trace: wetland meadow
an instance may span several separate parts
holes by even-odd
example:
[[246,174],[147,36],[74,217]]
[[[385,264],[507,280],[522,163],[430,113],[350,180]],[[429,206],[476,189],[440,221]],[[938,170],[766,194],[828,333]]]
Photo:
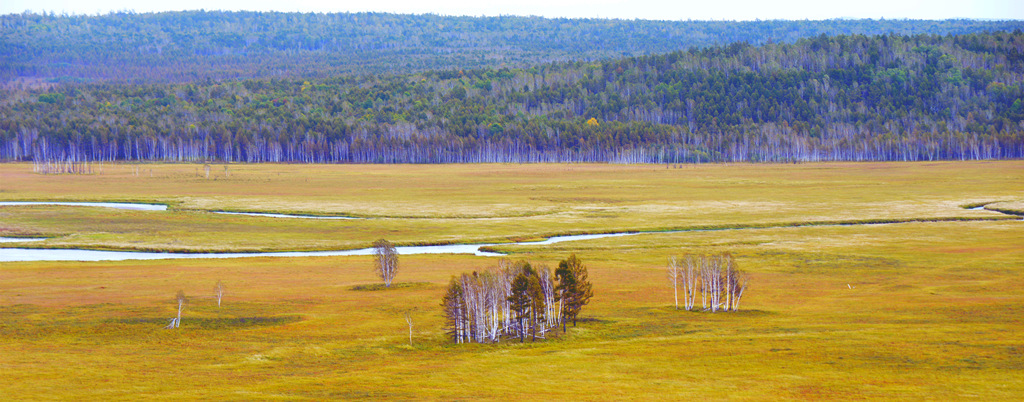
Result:
[[[27,163],[0,163],[0,369],[0,398],[8,400],[171,400],[476,399],[849,399],[1016,400],[1024,389],[1024,161],[977,161],[971,162],[636,165],[587,164],[348,165],[248,164],[216,165],[208,178],[193,164],[104,164],[89,174],[35,174]],[[453,344],[444,332],[441,300],[451,276],[495,267],[503,257],[552,267],[573,253],[587,265],[594,295],[576,327],[534,343]],[[739,312],[676,311],[665,267],[671,256],[727,252],[750,280]],[[132,259],[117,261],[13,261],[14,250],[180,253],[269,253],[330,252],[365,249],[382,237],[398,246],[401,268],[391,289],[374,288],[373,255],[262,255],[245,258]],[[144,210],[20,202],[104,202],[167,205],[166,210]],[[454,245],[453,253],[415,254],[402,247]],[[187,295],[178,329],[163,329],[178,310],[175,293]],[[222,306],[214,295],[217,282],[224,284]]]

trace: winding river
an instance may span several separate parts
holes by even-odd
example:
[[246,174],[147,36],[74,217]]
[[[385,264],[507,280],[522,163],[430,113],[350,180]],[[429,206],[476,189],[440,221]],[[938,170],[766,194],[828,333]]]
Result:
[[[0,248],[0,262],[29,261],[112,261],[135,260],[225,258],[264,257],[304,257],[373,255],[374,248],[331,251],[269,252],[231,253],[180,253],[158,252],[113,251],[74,249],[39,249],[17,248]],[[641,234],[654,232],[632,232],[629,233],[595,234],[560,236],[552,237],[542,241],[509,243],[487,243],[420,246],[402,246],[396,247],[397,252],[402,255],[419,254],[471,254],[479,256],[500,256],[505,255],[481,250],[483,247],[503,245],[546,245],[564,242]],[[38,241],[46,239],[24,239],[0,238],[0,242],[27,241]]]
[[[373,248],[327,251],[220,253],[185,253],[93,250],[78,249],[6,248],[0,248],[0,262],[33,261],[114,261],[137,260],[175,259],[233,258],[260,257],[304,257],[373,255]],[[557,236],[541,241],[506,243],[487,243],[420,246],[404,246],[396,247],[398,254],[471,254],[479,256],[501,256],[505,254],[483,251],[484,247],[504,245],[547,245],[565,242],[645,234],[691,232],[724,229],[690,229],[671,231],[646,231]],[[133,210],[162,211],[167,210],[167,205],[153,204],[86,202],[0,202],[0,206],[31,205],[57,205],[99,207]],[[356,219],[345,217],[325,217],[306,215],[294,215],[263,213],[217,212],[224,214],[282,218],[341,219]],[[0,237],[0,243],[27,242],[35,242],[47,240],[43,238],[12,238]],[[969,209],[981,210],[984,206]]]

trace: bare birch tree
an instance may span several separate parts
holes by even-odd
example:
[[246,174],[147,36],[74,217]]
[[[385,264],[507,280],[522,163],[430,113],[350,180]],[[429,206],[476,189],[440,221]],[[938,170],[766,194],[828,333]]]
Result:
[[222,300],[224,293],[224,285],[222,281],[218,280],[215,286],[214,293],[217,300],[218,309],[219,307],[220,309]]
[[684,290],[684,307],[687,311],[691,311],[695,305],[695,299],[697,290],[696,285],[697,280],[696,273],[696,269],[697,263],[695,259],[692,255],[687,255],[684,260],[686,267],[685,271],[683,275],[684,280],[683,284]]
[[702,280],[708,284],[708,295],[709,303],[706,308],[716,313],[721,306],[721,268],[718,256],[707,256],[704,259]]
[[188,301],[183,290],[179,290],[176,295],[176,300],[178,304],[177,313],[177,317],[172,319],[170,324],[164,328],[167,329],[178,328],[180,325],[180,319],[184,304]]
[[542,328],[554,327],[558,325],[560,313],[560,309],[558,309],[558,305],[555,303],[557,299],[553,274],[550,268],[544,265],[539,265],[536,269],[539,284],[543,296],[543,300],[545,324]]
[[373,243],[375,262],[374,266],[376,274],[383,280],[386,287],[390,287],[391,284],[398,271],[398,254],[394,245],[390,242],[384,239],[379,239]]
[[[673,288],[675,305],[675,309],[679,310],[679,305],[678,290],[683,274],[681,267],[678,264],[675,256],[671,256],[669,259],[668,268],[668,274],[669,280]],[[684,304],[685,302],[685,294],[684,296]]]
[[732,295],[730,304],[726,306],[726,310],[736,311],[738,310],[739,304],[748,283],[747,275],[738,269],[734,262],[731,262],[732,266],[727,282]]

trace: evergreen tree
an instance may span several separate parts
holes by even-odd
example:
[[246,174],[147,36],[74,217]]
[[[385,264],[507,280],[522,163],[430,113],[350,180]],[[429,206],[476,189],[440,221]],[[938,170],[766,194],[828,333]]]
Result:
[[463,343],[463,338],[466,309],[464,304],[463,289],[458,279],[454,275],[451,279],[445,295],[442,299],[441,305],[443,309],[444,313],[446,333],[448,333],[456,343]]
[[526,321],[530,318],[533,302],[531,295],[530,273],[531,269],[528,263],[524,268],[513,280],[511,286],[511,294],[508,299],[510,306],[515,318],[515,322],[521,343],[525,341],[525,331],[527,327]]
[[532,341],[536,342],[537,333],[538,329],[544,327],[545,315],[545,299],[540,278],[536,270],[527,265],[522,274],[527,275],[528,283],[527,293],[530,301],[530,326]]
[[556,279],[558,283],[555,289],[562,304],[561,312],[563,316],[563,332],[566,332],[566,321],[571,319],[575,328],[578,315],[593,295],[592,286],[588,278],[588,272],[586,267],[579,258],[572,254],[568,259],[560,261],[559,265],[555,272]]

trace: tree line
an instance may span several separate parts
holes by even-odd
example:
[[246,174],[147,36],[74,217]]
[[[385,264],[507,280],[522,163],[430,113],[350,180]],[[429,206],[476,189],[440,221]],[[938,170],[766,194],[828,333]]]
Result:
[[822,36],[756,46],[744,43],[604,61],[543,64],[532,67],[429,71],[405,75],[347,75],[318,80],[264,79],[178,84],[67,84],[44,90],[6,89],[0,99],[0,160],[85,161],[187,161],[353,163],[581,162],[653,163],[833,161],[1003,159],[1024,157],[1024,34],[1019,31],[952,35],[856,35]]
[[524,67],[553,62],[606,59],[669,52],[681,49],[724,45],[736,42],[761,43],[792,43],[799,39],[824,34],[934,34],[939,35],[1012,30],[1023,25],[1017,21],[944,20],[940,21],[891,20],[763,21],[662,21],[521,17],[517,16],[473,17],[371,13],[288,13],[276,12],[185,11],[153,13],[116,12],[99,16],[24,13],[0,15],[0,82],[29,79],[62,82],[113,81],[139,83],[278,78],[320,79],[345,74],[402,74],[441,69]]

